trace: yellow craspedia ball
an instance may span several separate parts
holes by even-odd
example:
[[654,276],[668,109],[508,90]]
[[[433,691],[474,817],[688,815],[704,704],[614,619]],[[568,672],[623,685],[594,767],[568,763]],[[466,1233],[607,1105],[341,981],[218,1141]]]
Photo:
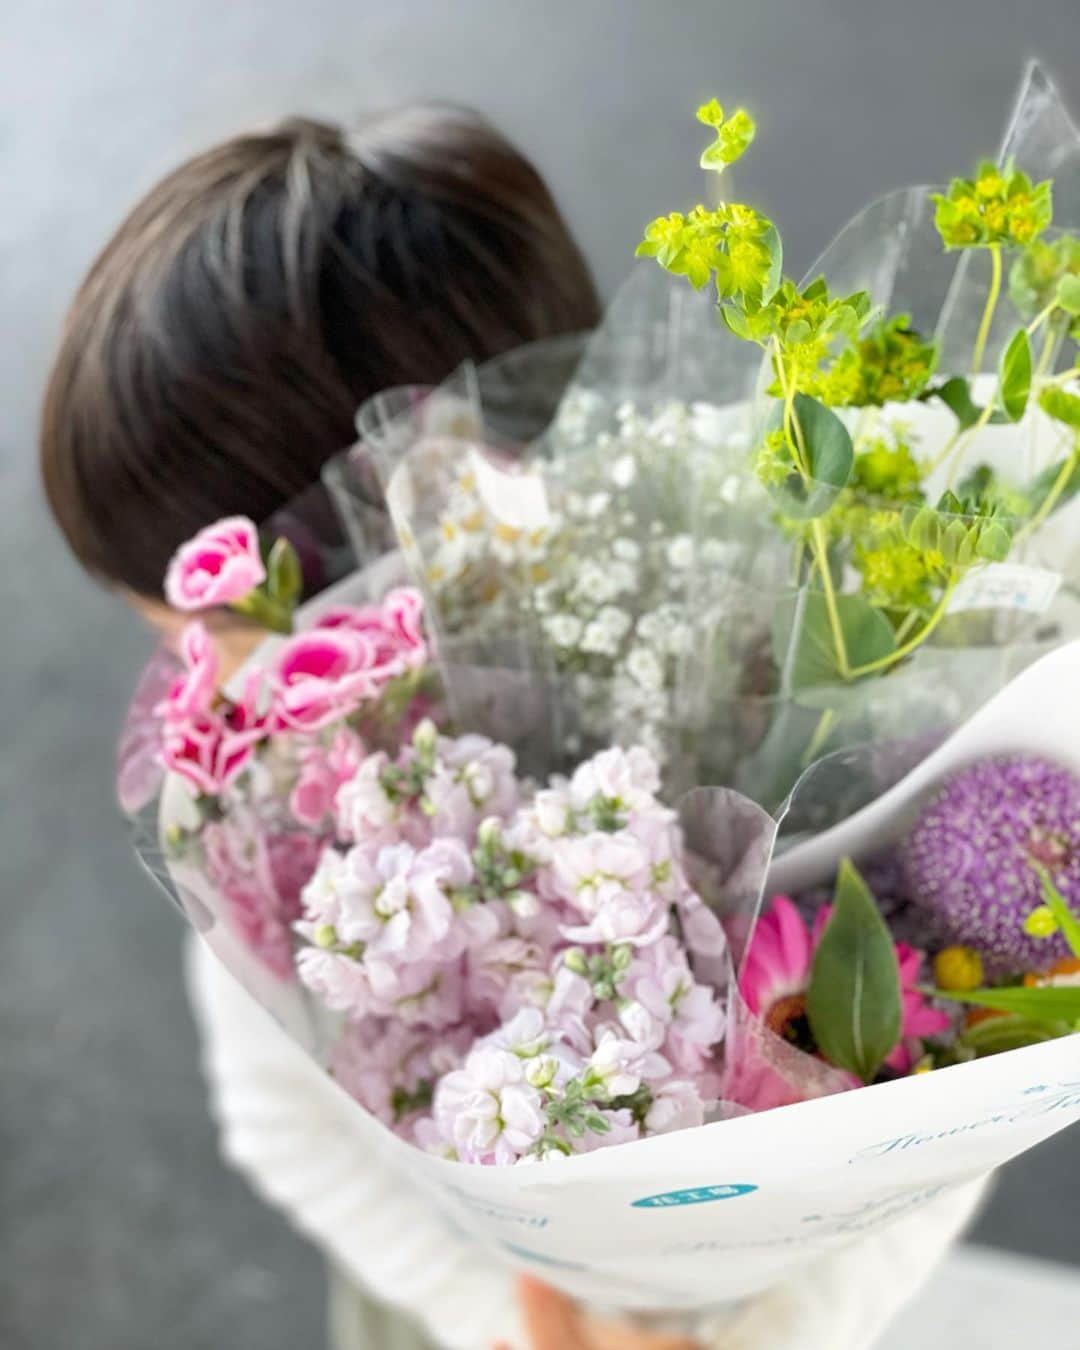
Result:
[[979,987],[983,982],[983,964],[980,954],[971,948],[960,946],[952,946],[943,950],[936,955],[933,962],[934,976],[938,987],[944,990],[958,992],[968,991]]

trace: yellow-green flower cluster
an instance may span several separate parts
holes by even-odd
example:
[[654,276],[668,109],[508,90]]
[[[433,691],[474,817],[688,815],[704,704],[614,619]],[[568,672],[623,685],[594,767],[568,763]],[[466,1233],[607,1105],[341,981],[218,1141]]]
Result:
[[677,212],[656,219],[647,226],[643,240],[636,250],[637,256],[654,257],[669,273],[685,276],[699,290],[715,277],[718,298],[722,300],[739,296],[750,302],[760,302],[766,293],[775,269],[776,234],[769,220],[746,205],[730,204],[711,210],[699,204],[687,214]]
[[1033,185],[1028,176],[1009,165],[1003,170],[991,161],[983,161],[974,180],[954,178],[946,194],[933,194],[936,205],[935,224],[947,249],[1029,245],[1050,224],[1052,217],[1052,183],[1048,180]]
[[1061,280],[1065,276],[1080,276],[1080,238],[1066,234],[1050,242],[1036,238],[1017,259],[1010,272],[1009,283],[1010,296],[1020,313],[1029,317],[1044,309],[1054,298]]
[[884,437],[878,437],[865,444],[856,456],[853,465],[852,486],[869,495],[893,501],[908,502],[922,499],[922,468],[906,441],[897,435],[891,441]]
[[756,125],[752,117],[743,109],[737,109],[729,118],[725,118],[721,105],[714,98],[697,109],[697,120],[715,131],[715,140],[702,152],[700,163],[702,168],[719,172],[741,157],[752,142],[756,133]]
[[888,403],[908,401],[918,397],[927,385],[936,365],[937,347],[910,328],[909,316],[897,315],[876,325],[871,331],[852,343],[826,368],[804,373],[798,389],[829,406],[882,406]]

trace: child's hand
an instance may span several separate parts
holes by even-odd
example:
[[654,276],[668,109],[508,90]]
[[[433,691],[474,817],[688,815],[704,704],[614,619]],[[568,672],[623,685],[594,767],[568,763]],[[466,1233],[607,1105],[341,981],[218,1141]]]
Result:
[[[522,1276],[518,1286],[518,1297],[529,1338],[528,1350],[697,1350],[696,1344],[685,1338],[639,1331],[625,1323],[600,1321],[586,1317],[570,1299],[536,1280]],[[495,1350],[510,1350],[505,1345]]]

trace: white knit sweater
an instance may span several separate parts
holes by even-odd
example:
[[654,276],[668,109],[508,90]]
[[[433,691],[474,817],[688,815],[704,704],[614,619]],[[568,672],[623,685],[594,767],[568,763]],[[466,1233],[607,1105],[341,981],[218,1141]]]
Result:
[[[226,1159],[244,1172],[265,1198],[280,1209],[367,1293],[418,1318],[436,1343],[450,1350],[486,1350],[497,1340],[527,1350],[514,1307],[511,1272],[493,1264],[466,1240],[451,1235],[404,1175],[392,1174],[358,1148],[351,1126],[352,1107],[342,1093],[247,994],[201,942],[193,939],[188,947],[187,982],[203,1041],[203,1060]],[[986,1182],[977,1182],[947,1195],[857,1245],[819,1260],[782,1285],[738,1307],[695,1318],[685,1329],[715,1350],[862,1350],[873,1345],[896,1312],[913,1297],[975,1211]]]

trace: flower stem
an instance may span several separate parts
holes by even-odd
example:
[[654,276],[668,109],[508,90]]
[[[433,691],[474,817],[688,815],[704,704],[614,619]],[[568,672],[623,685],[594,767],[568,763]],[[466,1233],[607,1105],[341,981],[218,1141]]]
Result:
[[[811,524],[811,551],[820,573],[837,666],[842,678],[849,679],[849,665],[845,640],[828,558],[827,541],[821,519],[816,517]],[[776,352],[776,365],[778,377],[784,397],[784,432],[792,458],[805,482],[810,480],[810,468],[800,426],[794,411],[795,388],[793,383],[789,385],[782,355],[778,346]]]
[[980,373],[995,310],[1000,296],[1002,279],[1001,245],[992,245],[990,249],[991,259],[991,279],[989,292],[977,336],[972,358],[972,374]]
[[1028,325],[1026,330],[1029,337],[1033,336],[1036,332],[1049,318],[1057,306],[1056,300],[1053,300],[1043,308]]
[[254,590],[240,600],[233,603],[230,607],[263,628],[275,633],[290,634],[293,630],[293,617],[291,609],[274,601],[261,590]]
[[1042,349],[1035,370],[1034,379],[1039,380],[1045,376],[1050,366],[1060,334],[1052,321],[1047,325]]
[[1055,507],[1076,467],[1078,450],[1074,447],[1073,451],[1067,456],[1046,498],[1036,514],[1026,525],[1025,533],[1034,532],[1046,519]]
[[827,540],[820,517],[812,522],[811,530],[814,557],[820,573],[828,618],[838,669],[842,678],[848,679],[852,677],[848,659],[847,650],[828,558]]
[[855,679],[889,667],[908,656],[924,642],[934,631],[945,616],[949,602],[957,583],[954,579],[945,589],[933,613],[921,630],[911,638],[886,656],[856,668],[850,672],[850,678]]
[[960,456],[956,455],[956,451],[973,439],[989,422],[995,410],[994,400],[992,398],[983,409],[977,421],[960,436],[953,444],[950,452],[954,457],[948,478],[948,488],[952,487],[961,460]]

